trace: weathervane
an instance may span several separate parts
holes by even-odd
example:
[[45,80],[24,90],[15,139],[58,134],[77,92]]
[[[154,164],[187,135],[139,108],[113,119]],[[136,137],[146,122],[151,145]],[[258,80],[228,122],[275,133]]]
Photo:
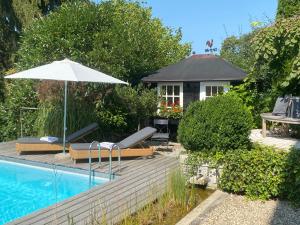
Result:
[[209,40],[206,42],[206,46],[209,47],[205,49],[205,52],[211,52],[212,53],[217,51],[217,48],[213,48],[213,39]]

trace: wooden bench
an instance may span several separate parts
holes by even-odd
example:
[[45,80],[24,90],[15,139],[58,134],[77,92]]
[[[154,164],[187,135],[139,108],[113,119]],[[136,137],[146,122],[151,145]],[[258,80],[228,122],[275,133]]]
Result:
[[300,119],[297,119],[284,116],[276,116],[271,114],[273,113],[263,113],[261,114],[262,122],[262,135],[265,139],[266,135],[266,121],[276,122],[286,124],[300,124]]

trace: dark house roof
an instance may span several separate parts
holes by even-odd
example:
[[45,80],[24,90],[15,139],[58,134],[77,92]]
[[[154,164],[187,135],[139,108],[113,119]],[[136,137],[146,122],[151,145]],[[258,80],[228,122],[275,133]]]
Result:
[[175,64],[167,66],[146,77],[141,80],[144,82],[152,82],[175,81],[232,81],[243,80],[247,74],[241,69],[235,66],[223,59],[217,56],[211,55],[193,55],[189,57],[182,60]]

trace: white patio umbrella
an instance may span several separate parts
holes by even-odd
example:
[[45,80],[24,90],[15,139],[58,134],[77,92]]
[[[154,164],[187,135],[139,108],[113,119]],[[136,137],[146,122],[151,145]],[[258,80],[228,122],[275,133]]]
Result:
[[68,81],[79,82],[96,82],[100,83],[121,84],[129,84],[125,82],[95,70],[68,59],[65,59],[61,61],[55,61],[49,64],[44,65],[6,76],[5,78],[14,79],[30,79],[49,80],[64,81],[65,85],[64,92],[64,122],[63,129],[64,127],[63,140],[63,153],[65,153],[66,139],[66,121],[67,99],[67,91]]

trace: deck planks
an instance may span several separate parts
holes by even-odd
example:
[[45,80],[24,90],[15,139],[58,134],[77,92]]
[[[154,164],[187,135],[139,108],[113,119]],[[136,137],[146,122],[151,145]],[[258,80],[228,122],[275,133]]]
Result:
[[[9,224],[21,224],[70,224],[70,218],[76,224],[89,224],[95,222],[95,217],[98,221],[103,221],[103,217],[107,224],[113,224],[121,220],[125,216],[135,212],[149,202],[153,200],[166,191],[166,186],[170,172],[177,167],[179,164],[176,158],[155,154],[154,157],[148,158],[122,159],[121,164],[121,171],[118,171],[118,161],[113,161],[113,172],[119,176],[117,179],[107,183],[102,186],[93,188],[88,191],[75,196],[53,206],[40,210],[25,217],[15,220]],[[70,159],[64,160],[57,160],[53,154],[46,154],[18,155],[15,149],[15,142],[9,142],[5,143],[0,143],[0,156],[11,157],[15,159],[26,160],[83,169],[87,170],[89,166],[87,162],[83,161],[75,164]],[[95,168],[95,172],[108,173],[108,161],[104,161],[99,168]]]

